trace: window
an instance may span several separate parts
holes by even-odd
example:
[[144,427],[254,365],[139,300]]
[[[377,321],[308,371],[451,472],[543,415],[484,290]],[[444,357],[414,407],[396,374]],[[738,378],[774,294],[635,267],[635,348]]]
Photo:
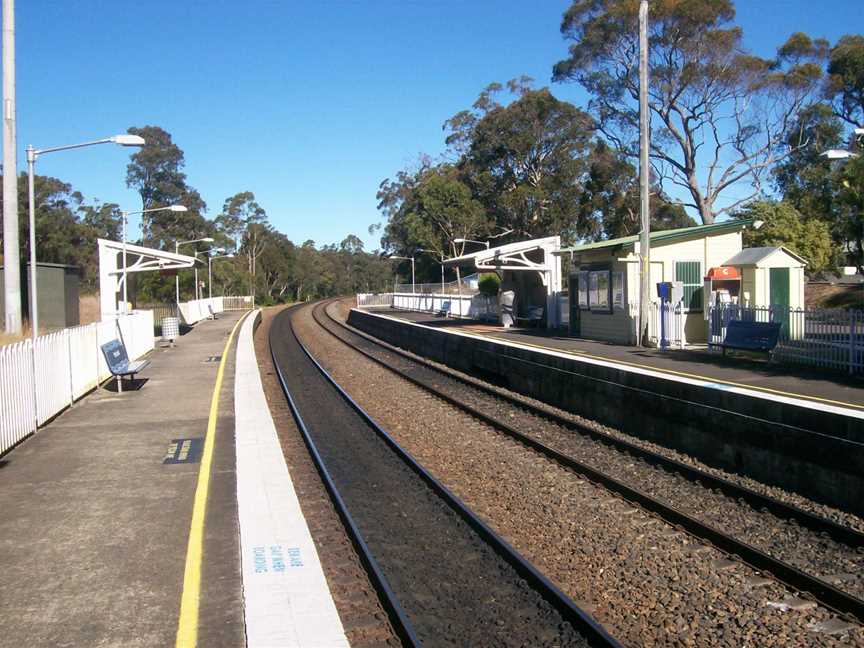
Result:
[[699,311],[703,309],[702,296],[703,288],[701,266],[701,261],[675,261],[675,273],[674,280],[679,281],[683,283],[683,305],[685,309]]
[[588,272],[582,271],[578,273],[578,304],[581,309],[587,310],[589,307],[589,283]]
[[590,307],[592,311],[611,312],[610,301],[610,271],[606,270],[602,271],[591,271],[589,279]]
[[624,272],[612,272],[612,303],[614,309],[622,310],[625,305],[624,282]]

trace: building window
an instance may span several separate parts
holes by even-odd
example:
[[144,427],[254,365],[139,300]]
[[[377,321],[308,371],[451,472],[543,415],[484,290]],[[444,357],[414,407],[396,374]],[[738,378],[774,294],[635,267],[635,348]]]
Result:
[[578,304],[581,309],[586,310],[589,308],[589,273],[585,271],[580,271],[578,274]]
[[701,265],[701,261],[675,261],[675,273],[674,280],[679,281],[683,283],[683,305],[686,310],[697,311],[702,310],[703,304],[702,296],[703,288]]
[[607,312],[611,312],[610,297],[610,271],[605,270],[603,271],[591,271],[589,281],[590,307],[592,311]]

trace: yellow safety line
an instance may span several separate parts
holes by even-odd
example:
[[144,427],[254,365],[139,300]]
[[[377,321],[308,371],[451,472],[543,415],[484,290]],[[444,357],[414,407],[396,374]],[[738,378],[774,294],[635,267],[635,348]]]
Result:
[[500,337],[491,333],[476,333],[479,335],[518,345],[522,345],[547,351],[551,351],[603,361],[612,364],[619,364],[627,366],[686,377],[717,384],[722,384],[810,401],[816,401],[824,403],[864,410],[864,405],[795,393],[743,383],[739,383],[717,378],[663,368],[593,355],[586,352],[561,349]]
[[181,604],[175,646],[179,648],[194,648],[197,643],[200,594],[203,535],[212,460],[215,443],[215,436],[221,387],[223,382],[224,370],[230,346],[237,329],[247,315],[243,315],[235,324],[230,333],[222,354],[211,401],[208,423],[195,495],[187,548]]

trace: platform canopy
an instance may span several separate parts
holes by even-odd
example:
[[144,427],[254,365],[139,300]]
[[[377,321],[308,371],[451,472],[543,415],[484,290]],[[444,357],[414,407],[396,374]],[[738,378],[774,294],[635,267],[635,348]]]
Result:
[[[113,316],[118,312],[118,299],[122,300],[123,281],[124,281],[122,259],[123,243],[105,239],[98,239],[100,304],[102,318]],[[183,269],[193,267],[196,261],[196,257],[134,245],[127,243],[125,247],[127,259],[126,273]]]
[[[467,267],[490,271],[534,271],[540,273],[542,284],[551,290],[560,290],[560,261],[554,254],[560,250],[560,237],[555,236],[507,244],[444,260],[444,265],[450,267]],[[542,261],[535,259],[539,255],[531,254],[539,250],[543,252]]]

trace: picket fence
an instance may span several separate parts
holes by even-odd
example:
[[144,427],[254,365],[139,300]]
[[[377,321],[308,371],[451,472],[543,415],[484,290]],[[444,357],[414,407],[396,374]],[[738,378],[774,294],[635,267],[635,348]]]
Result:
[[[130,313],[97,323],[65,329],[36,337],[35,350],[31,339],[0,347],[0,455],[8,450],[50,419],[110,376],[99,346],[115,338],[122,339],[131,359],[139,358],[154,348],[153,323],[153,311],[134,311]],[[35,382],[33,377],[34,363],[36,374]]]

